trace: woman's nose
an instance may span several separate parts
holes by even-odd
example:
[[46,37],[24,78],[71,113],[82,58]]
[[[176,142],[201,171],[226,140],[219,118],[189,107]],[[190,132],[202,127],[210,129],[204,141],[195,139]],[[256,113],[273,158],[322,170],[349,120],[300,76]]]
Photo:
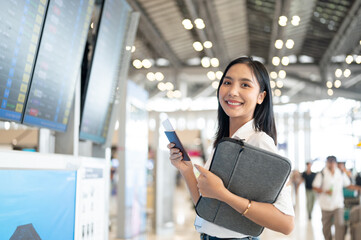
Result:
[[238,96],[239,94],[239,90],[238,85],[237,87],[234,83],[229,90],[229,96]]

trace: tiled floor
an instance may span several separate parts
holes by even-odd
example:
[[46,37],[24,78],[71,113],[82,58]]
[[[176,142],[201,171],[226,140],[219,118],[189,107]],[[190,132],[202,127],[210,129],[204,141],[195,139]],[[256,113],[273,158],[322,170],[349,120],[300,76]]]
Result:
[[[261,240],[323,240],[321,218],[321,211],[316,201],[316,203],[313,212],[312,220],[308,220],[307,217],[305,202],[305,194],[304,187],[301,186],[296,202],[295,210],[296,214],[294,231],[288,236],[266,229],[264,231],[260,236]],[[131,239],[134,240],[195,240],[199,239],[199,235],[195,230],[193,224],[195,216],[192,203],[191,202],[187,190],[183,188],[178,188],[176,192],[174,207],[175,214],[174,225],[174,232],[160,235],[156,235],[150,232],[144,235]],[[121,240],[115,237],[115,229],[113,226],[110,235],[110,240]],[[345,238],[345,240],[350,240],[350,234],[348,233]]]

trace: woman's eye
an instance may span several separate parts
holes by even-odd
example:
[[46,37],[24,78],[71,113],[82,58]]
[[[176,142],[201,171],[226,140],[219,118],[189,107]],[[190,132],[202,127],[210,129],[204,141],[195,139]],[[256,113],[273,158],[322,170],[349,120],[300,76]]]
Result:
[[242,83],[241,86],[244,87],[248,87],[250,86],[246,83]]
[[232,84],[228,81],[223,81],[225,82],[222,84],[227,85]]

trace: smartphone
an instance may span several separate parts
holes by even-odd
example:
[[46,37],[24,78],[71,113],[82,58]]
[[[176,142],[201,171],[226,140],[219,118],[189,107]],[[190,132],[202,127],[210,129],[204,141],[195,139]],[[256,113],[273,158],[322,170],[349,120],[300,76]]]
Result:
[[180,149],[181,153],[182,151],[183,160],[186,161],[190,161],[189,155],[188,154],[185,150],[179,138],[169,120],[169,119],[164,120],[162,123],[165,129],[165,131],[164,131],[170,143],[174,143],[176,148]]

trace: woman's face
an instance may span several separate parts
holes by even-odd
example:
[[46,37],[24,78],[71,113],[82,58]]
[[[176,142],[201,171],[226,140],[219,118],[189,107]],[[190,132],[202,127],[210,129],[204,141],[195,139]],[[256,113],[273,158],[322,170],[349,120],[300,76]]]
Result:
[[229,69],[224,78],[219,90],[219,100],[220,104],[224,111],[229,117],[231,121],[241,121],[242,125],[254,118],[253,117],[255,108],[257,104],[261,104],[263,100],[267,93],[264,91],[260,93],[260,87],[258,82],[251,69],[248,65],[244,64],[235,64]]

